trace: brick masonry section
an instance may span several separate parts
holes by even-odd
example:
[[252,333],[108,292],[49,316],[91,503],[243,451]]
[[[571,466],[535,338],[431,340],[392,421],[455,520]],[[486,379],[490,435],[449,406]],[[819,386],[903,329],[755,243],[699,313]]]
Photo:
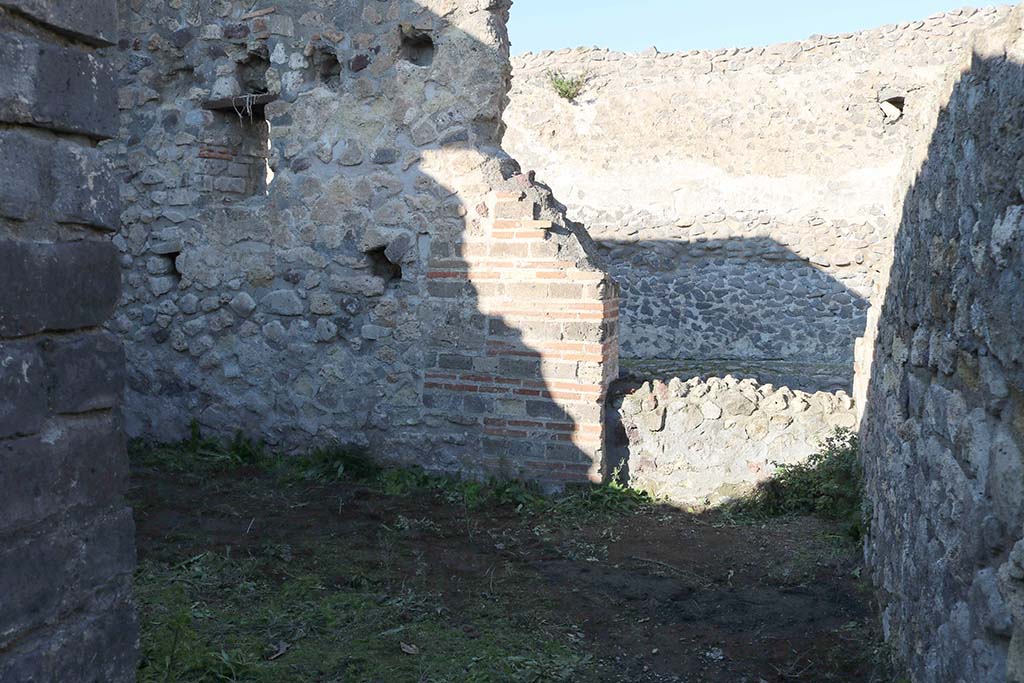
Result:
[[460,405],[465,426],[483,429],[482,458],[485,471],[539,481],[554,488],[572,482],[601,481],[605,468],[605,433],[603,408],[610,382],[618,375],[617,357],[618,292],[605,273],[560,255],[560,245],[553,232],[560,229],[551,221],[534,219],[540,208],[525,192],[499,191],[489,196],[482,234],[466,235],[460,259],[434,260],[426,277],[443,292],[445,283],[459,285],[454,291],[470,292],[487,321],[483,340],[468,350],[438,354],[435,367],[427,370],[424,397],[427,407],[449,412]]
[[[182,439],[195,419],[206,434],[228,436],[240,429],[280,453],[304,452],[320,443],[360,446],[383,461],[469,477],[506,476],[538,479],[551,487],[598,477],[604,456],[601,410],[606,380],[616,373],[617,289],[597,265],[596,249],[583,227],[567,220],[561,204],[501,150],[501,117],[510,78],[505,27],[510,0],[450,2],[440,15],[433,3],[300,0],[277,0],[260,16],[246,16],[235,3],[178,4],[147,0],[123,5],[118,101],[123,132],[115,161],[123,187],[122,233],[113,238],[119,250],[126,287],[109,329],[124,340],[129,371],[124,409],[127,435],[163,441]],[[428,29],[437,49],[431,66],[413,64],[402,56],[402,25]]]
[[0,681],[34,682],[73,681],[121,683],[135,680],[137,627],[130,592],[135,555],[133,522],[123,497],[128,478],[120,409],[126,367],[120,339],[101,330],[120,298],[120,265],[111,237],[119,222],[120,207],[113,169],[97,142],[117,132],[117,109],[108,49],[116,33],[115,0],[0,0],[0,66],[8,76],[0,84],[0,163],[9,171],[0,177],[0,417],[0,671]]

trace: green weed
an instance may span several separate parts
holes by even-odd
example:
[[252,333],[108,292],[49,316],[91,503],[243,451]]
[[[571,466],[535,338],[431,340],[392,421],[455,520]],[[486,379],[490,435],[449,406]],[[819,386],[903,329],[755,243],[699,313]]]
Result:
[[630,487],[623,483],[620,469],[616,469],[608,482],[595,486],[591,485],[571,490],[555,502],[555,508],[579,516],[634,514],[653,510],[656,502],[650,494]]
[[381,493],[392,496],[405,496],[419,492],[427,492],[436,494],[448,503],[474,511],[491,507],[513,507],[521,510],[540,508],[547,500],[536,485],[528,482],[494,479],[482,481],[452,476],[429,474],[419,467],[383,470],[378,480]]
[[222,472],[246,467],[266,465],[268,458],[262,443],[251,439],[239,432],[230,440],[225,442],[203,437],[197,421],[193,421],[190,426],[190,434],[189,438],[177,444],[165,445],[155,445],[140,440],[129,443],[129,455],[132,461],[145,466],[164,469],[174,472]]
[[131,444],[130,453],[134,463],[171,472],[206,473],[221,473],[244,468],[255,468],[284,480],[326,483],[344,481],[357,481],[388,496],[403,497],[415,494],[429,493],[468,511],[509,508],[524,514],[553,514],[565,517],[629,514],[651,510],[656,502],[647,494],[631,488],[622,483],[617,471],[606,484],[574,486],[555,496],[547,496],[536,483],[493,478],[485,481],[429,473],[419,467],[383,468],[374,462],[363,449],[327,445],[300,457],[277,457],[266,451],[263,445],[238,434],[232,440],[222,443],[202,435],[194,422],[191,437],[177,444],[161,446],[138,442]]
[[285,462],[285,466],[306,480],[321,482],[347,480],[366,480],[373,479],[380,475],[381,469],[364,450],[334,446],[318,448],[308,455]]
[[726,508],[728,514],[757,517],[772,517],[793,514],[813,514],[844,523],[848,535],[857,541],[863,534],[863,490],[862,471],[859,463],[857,436],[851,431],[838,429],[825,440],[820,451],[812,456],[804,463],[793,465],[779,465],[775,474],[761,485],[747,498],[736,502]]
[[559,96],[571,102],[575,102],[584,90],[589,79],[588,75],[568,75],[562,72],[556,71],[549,71],[547,75],[552,87]]
[[480,481],[449,476],[432,475],[418,468],[383,470],[378,480],[381,492],[393,496],[405,496],[418,492],[433,492],[448,503],[473,511],[491,508],[511,508],[520,513],[539,515],[556,515],[564,517],[581,517],[637,513],[653,509],[655,502],[648,494],[628,487],[620,482],[616,474],[609,483],[598,485],[584,485],[572,487],[560,494],[547,497],[535,483],[512,480],[495,479]]

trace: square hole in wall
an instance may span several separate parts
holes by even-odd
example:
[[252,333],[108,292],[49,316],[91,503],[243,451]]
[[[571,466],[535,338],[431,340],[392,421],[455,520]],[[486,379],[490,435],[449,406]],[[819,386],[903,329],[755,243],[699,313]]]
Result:
[[276,98],[269,95],[245,95],[207,102],[205,107],[213,112],[213,119],[204,132],[199,154],[201,164],[199,178],[200,189],[208,196],[229,203],[250,197],[267,194],[272,175],[268,162],[270,154],[270,126],[265,115],[265,105]]
[[270,126],[265,114],[265,106],[278,98],[268,92],[266,75],[270,65],[265,56],[256,53],[238,64],[236,77],[242,94],[236,96],[207,100],[203,106],[214,114],[203,134],[199,155],[200,167],[197,176],[198,185],[206,200],[218,203],[231,203],[266,194],[273,175],[269,167],[270,147]]
[[400,58],[417,66],[426,67],[432,65],[435,54],[435,44],[429,31],[403,25],[401,28],[402,34],[400,53]]

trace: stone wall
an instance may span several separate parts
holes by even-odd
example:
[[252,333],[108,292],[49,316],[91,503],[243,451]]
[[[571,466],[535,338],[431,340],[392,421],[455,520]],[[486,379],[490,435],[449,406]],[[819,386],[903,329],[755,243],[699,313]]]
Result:
[[[766,47],[670,53],[625,54],[589,48],[516,56],[505,148],[559,190],[571,217],[586,223],[623,291],[622,352],[625,365],[656,366],[674,373],[693,367],[702,373],[712,361],[718,371],[809,389],[850,388],[855,340],[864,330],[868,304],[897,225],[892,189],[907,151],[923,131],[932,93],[975,32],[998,21],[1008,9],[958,10],[922,21],[840,36],[815,36],[805,41]],[[558,97],[549,83],[549,71],[589,77],[583,94],[573,104]]]
[[851,398],[843,392],[814,394],[729,377],[646,382],[612,403],[618,412],[617,447],[611,455],[625,459],[624,470],[631,485],[688,508],[702,508],[719,504],[751,492],[757,484],[769,478],[780,464],[796,464],[819,451],[823,440],[838,428],[852,429],[857,421]]
[[134,680],[136,627],[129,595],[134,556],[134,527],[123,497],[127,466],[118,410],[124,375],[124,359],[119,339],[101,329],[117,304],[121,276],[111,236],[117,229],[119,208],[115,176],[98,142],[116,134],[116,88],[107,48],[117,33],[114,1],[0,0],[0,166],[0,386],[0,644],[0,680],[14,682],[91,681],[113,683]]
[[1024,156],[1024,39],[1021,10],[1017,8],[1006,21],[978,36],[937,95],[923,140],[905,167],[900,186],[902,215],[888,278],[878,324],[862,348],[860,383],[867,398],[861,441],[872,515],[867,557],[882,601],[886,634],[918,683],[1024,681],[1024,357],[1024,207],[1021,160]]
[[597,477],[603,457],[602,404],[616,367],[616,289],[595,264],[590,237],[499,148],[509,75],[506,2],[459,1],[403,2],[294,0],[274,2],[122,2],[120,165],[126,182],[121,249],[127,288],[112,328],[128,341],[127,429],[130,435],[166,440],[183,437],[193,419],[213,434],[243,430],[283,450],[305,450],[325,441],[364,445],[386,458],[470,474],[505,473],[555,483]]

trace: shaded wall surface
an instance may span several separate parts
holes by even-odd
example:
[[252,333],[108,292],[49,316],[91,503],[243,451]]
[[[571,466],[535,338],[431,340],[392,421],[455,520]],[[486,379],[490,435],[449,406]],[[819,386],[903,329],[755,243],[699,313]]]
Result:
[[902,214],[879,322],[861,353],[874,355],[860,362],[867,399],[862,429],[862,448],[872,515],[866,554],[881,598],[887,635],[916,682],[1024,682],[1024,444],[1024,203],[1020,164],[1024,154],[1024,50],[1019,9],[1004,23],[980,35],[940,92],[925,137],[902,174]]
[[134,556],[134,525],[123,498],[127,467],[119,414],[125,364],[119,339],[101,329],[117,304],[120,286],[117,252],[110,239],[118,227],[119,207],[114,173],[98,143],[117,134],[116,85],[107,47],[116,36],[116,8],[113,1],[3,0],[0,4],[0,172],[0,550],[0,680],[41,683],[60,681],[112,683],[134,681],[136,628],[129,595]]
[[[837,275],[812,264],[790,247],[767,235],[691,241],[666,238],[638,241],[604,240],[600,246],[607,251],[610,268],[625,293],[621,324],[652,353],[649,357],[627,356],[627,377],[723,375],[734,372],[766,382],[813,392],[820,390],[850,390],[855,338],[864,332],[869,300]],[[624,341],[624,354],[637,347]]]
[[596,265],[589,236],[499,148],[509,75],[506,2],[293,0],[271,3],[122,2],[120,168],[126,182],[120,248],[127,287],[112,328],[128,341],[127,429],[130,435],[167,440],[184,436],[192,419],[214,434],[244,430],[283,450],[303,450],[324,442],[357,443],[393,460],[470,473],[502,473],[557,482],[598,477],[603,454],[602,403],[616,364],[616,289]]
[[[623,291],[622,354],[625,362],[679,369],[712,365],[726,372],[776,382],[803,375],[802,390],[848,388],[853,374],[853,340],[865,331],[866,307],[897,225],[892,189],[908,149],[921,133],[930,98],[950,64],[956,61],[973,33],[1000,20],[1007,8],[950,12],[921,21],[839,36],[816,36],[804,41],[766,47],[673,53],[624,54],[593,48],[516,56],[505,147],[540,178],[558,188],[572,218],[586,223]],[[549,82],[550,71],[589,79],[575,103],[560,99]]]

